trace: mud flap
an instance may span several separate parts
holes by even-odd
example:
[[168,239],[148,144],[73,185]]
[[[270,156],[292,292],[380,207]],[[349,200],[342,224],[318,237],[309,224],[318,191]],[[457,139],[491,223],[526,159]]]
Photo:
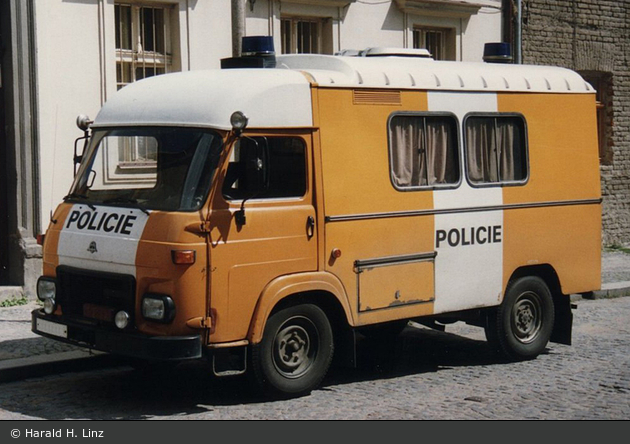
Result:
[[571,304],[569,296],[562,295],[554,297],[554,304],[555,318],[554,327],[549,341],[566,345],[571,345],[572,339],[572,323],[573,317],[572,312],[572,308],[577,308],[576,305]]
[[348,368],[357,368],[356,334],[353,328],[347,327],[342,327],[335,331],[336,335],[335,348],[334,362],[336,366]]

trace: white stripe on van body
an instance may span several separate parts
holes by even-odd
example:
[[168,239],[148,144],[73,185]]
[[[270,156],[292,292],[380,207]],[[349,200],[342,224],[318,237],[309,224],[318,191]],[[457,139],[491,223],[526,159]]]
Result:
[[[435,297],[434,312],[439,313],[495,305],[500,301],[502,290],[503,244],[503,210],[483,212],[474,212],[435,215],[434,247],[437,254],[435,261]],[[464,117],[468,112],[498,112],[497,97],[495,93],[466,93],[428,92],[428,111],[443,112],[451,112],[456,115],[459,122],[461,138],[460,143],[461,150],[460,162],[462,166],[462,182],[456,190],[434,190],[434,209],[449,209],[499,205],[503,203],[501,187],[485,188],[473,188],[466,182],[463,135],[466,129],[462,126]],[[446,234],[446,239],[438,241],[437,234],[439,230],[441,238]]]
[[78,204],[73,206],[67,217],[61,232],[58,246],[59,264],[83,269],[126,274],[136,276],[136,258],[137,248],[149,216],[139,209],[98,206],[93,209],[83,204]]

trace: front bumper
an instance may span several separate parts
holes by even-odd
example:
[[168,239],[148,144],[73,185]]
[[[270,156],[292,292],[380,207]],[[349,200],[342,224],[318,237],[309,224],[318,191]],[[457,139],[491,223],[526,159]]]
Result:
[[32,331],[42,336],[79,346],[114,354],[148,360],[177,361],[196,359],[202,357],[202,341],[200,335],[182,336],[150,336],[142,334],[113,330],[64,318],[59,316],[45,314],[42,310],[37,309],[32,312]]

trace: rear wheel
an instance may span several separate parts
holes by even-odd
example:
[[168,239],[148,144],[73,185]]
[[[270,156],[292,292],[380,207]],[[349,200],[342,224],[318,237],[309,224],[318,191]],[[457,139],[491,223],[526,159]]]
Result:
[[302,304],[280,310],[271,315],[266,325],[261,343],[252,346],[251,357],[251,365],[255,382],[265,392],[272,395],[286,397],[305,395],[319,385],[330,367],[334,350],[332,329],[326,314],[317,306],[310,304]]
[[533,276],[528,276],[512,281],[508,286],[503,303],[496,310],[489,312],[486,328],[486,336],[491,346],[496,348],[509,359],[518,360],[532,359],[539,355],[545,348],[549,341],[554,323],[554,307],[551,292],[543,280]]

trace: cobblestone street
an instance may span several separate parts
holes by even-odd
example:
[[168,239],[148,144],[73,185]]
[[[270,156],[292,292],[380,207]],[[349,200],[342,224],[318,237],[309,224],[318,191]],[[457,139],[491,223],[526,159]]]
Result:
[[[210,377],[210,367],[198,363],[181,365],[167,374],[147,375],[122,365],[94,370],[70,372],[2,384],[0,392],[0,419],[338,419],[607,419],[627,420],[630,416],[630,297],[613,299],[580,300],[574,314],[573,347],[551,344],[546,353],[531,362],[504,363],[488,352],[482,330],[460,324],[448,326],[445,334],[422,328],[408,327],[394,344],[365,340],[360,343],[359,369],[332,369],[322,387],[304,398],[271,402],[255,397],[243,378],[215,379]],[[17,347],[20,342],[34,339],[15,339]]]

